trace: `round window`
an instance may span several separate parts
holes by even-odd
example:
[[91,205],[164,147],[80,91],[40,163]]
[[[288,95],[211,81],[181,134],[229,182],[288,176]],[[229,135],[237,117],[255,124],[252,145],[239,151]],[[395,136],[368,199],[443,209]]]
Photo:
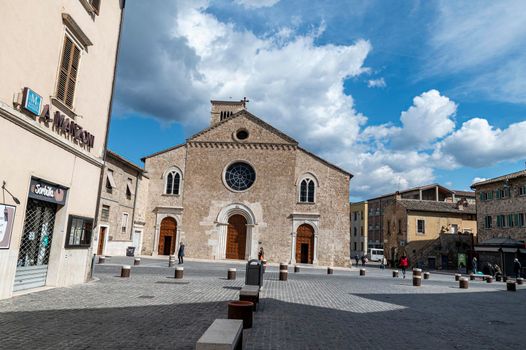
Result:
[[252,186],[255,181],[256,177],[255,171],[249,164],[241,162],[237,162],[230,165],[227,169],[225,173],[225,182],[232,190],[237,191],[242,191],[246,190]]
[[244,140],[248,138],[249,134],[247,130],[241,129],[236,132],[236,138],[240,140]]

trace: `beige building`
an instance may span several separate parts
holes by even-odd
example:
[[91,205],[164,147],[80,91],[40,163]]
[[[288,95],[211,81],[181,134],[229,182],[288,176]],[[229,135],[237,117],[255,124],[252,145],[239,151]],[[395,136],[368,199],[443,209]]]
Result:
[[186,254],[190,257],[210,259],[246,259],[257,258],[259,249],[263,246],[266,259],[272,262],[282,262],[349,266],[349,185],[351,174],[301,148],[296,141],[247,111],[244,102],[212,101],[211,126],[189,138],[186,143],[143,158],[149,179],[146,220],[142,250],[143,254],[166,255],[176,252],[181,241],[186,244]]
[[[433,262],[429,262],[429,254],[423,256],[422,252],[439,240],[442,233],[456,236],[460,234],[476,235],[477,231],[475,206],[470,204],[464,199],[459,200],[455,203],[440,201],[426,201],[414,199],[404,199],[399,193],[384,209],[383,216],[384,255],[394,265],[404,253],[408,256],[412,265],[416,265],[418,262],[429,265],[433,268],[443,265],[448,266],[449,254],[442,251],[442,255],[446,255],[446,263],[442,262],[442,256],[432,255]],[[470,243],[467,248],[472,248]]]
[[97,255],[107,255],[112,256],[125,255],[127,247],[134,247],[136,251],[140,253],[145,220],[144,213],[144,204],[147,196],[148,178],[145,174],[143,169],[113,152],[107,150],[105,161],[103,180],[99,197],[98,233],[94,238],[97,249]]
[[368,217],[368,202],[366,201],[355,203],[351,203],[351,223],[350,242],[351,240],[350,253],[352,258],[358,256],[360,257],[368,253],[368,246],[367,245],[368,241],[367,237]]
[[123,8],[121,1],[67,0],[34,1],[24,0],[16,1],[2,0],[0,4],[0,80],[0,179],[3,183],[0,228],[0,299],[10,297],[14,291],[45,286],[65,286],[84,282],[89,277],[92,253],[91,249],[92,237],[107,129]]

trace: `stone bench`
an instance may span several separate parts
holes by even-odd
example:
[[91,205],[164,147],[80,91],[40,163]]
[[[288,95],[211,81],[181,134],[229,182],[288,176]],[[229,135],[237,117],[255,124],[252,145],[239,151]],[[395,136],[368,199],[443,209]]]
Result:
[[196,350],[241,350],[243,347],[243,321],[234,319],[216,319],[200,338],[196,344]]
[[259,286],[247,285],[245,285],[240,291],[239,296],[239,300],[242,301],[249,301],[254,303],[254,311],[256,311],[259,303]]
[[484,281],[489,277],[493,277],[489,275],[474,274],[470,274],[470,280],[477,280],[475,279],[479,278],[483,281]]

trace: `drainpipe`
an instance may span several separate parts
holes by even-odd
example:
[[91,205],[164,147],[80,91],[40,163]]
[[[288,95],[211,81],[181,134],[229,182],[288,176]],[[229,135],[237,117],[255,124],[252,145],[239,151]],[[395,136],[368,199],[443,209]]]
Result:
[[132,219],[132,223],[130,235],[130,240],[134,239],[133,238],[133,235],[135,218],[137,197],[138,195],[138,191],[139,177],[140,177],[142,173],[141,171],[137,171],[137,175],[136,182],[135,191],[133,208]]

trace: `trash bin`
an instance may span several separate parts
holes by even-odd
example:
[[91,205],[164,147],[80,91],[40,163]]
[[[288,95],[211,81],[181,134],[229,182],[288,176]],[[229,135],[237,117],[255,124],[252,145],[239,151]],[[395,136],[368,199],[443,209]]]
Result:
[[245,283],[247,285],[256,285],[260,287],[261,288],[263,284],[263,266],[261,262],[261,261],[254,259],[248,262],[246,266]]
[[127,246],[126,252],[126,256],[131,257],[135,256],[134,255],[135,247],[131,246],[129,246],[128,248]]

